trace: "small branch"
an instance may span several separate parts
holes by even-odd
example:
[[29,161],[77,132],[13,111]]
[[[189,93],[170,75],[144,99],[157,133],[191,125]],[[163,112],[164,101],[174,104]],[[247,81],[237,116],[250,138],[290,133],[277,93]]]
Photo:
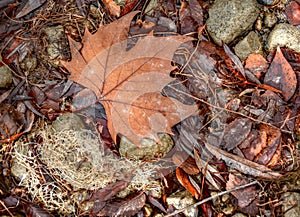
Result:
[[177,210],[174,212],[170,214],[165,215],[165,217],[168,217],[173,216],[182,212],[186,210],[187,209],[191,208],[195,208],[200,205],[216,198],[221,196],[225,194],[231,193],[231,192],[245,188],[258,183],[258,181],[255,181],[248,183],[231,189],[223,192],[221,192],[208,198],[206,198],[196,203],[181,209]]

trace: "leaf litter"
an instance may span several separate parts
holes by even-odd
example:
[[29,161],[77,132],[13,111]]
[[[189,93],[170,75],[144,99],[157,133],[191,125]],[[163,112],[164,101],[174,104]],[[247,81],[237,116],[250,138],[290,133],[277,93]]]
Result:
[[[239,210],[254,215],[262,211],[253,195],[259,194],[259,186],[246,188],[247,195],[239,191],[231,191],[235,186],[248,183],[252,185],[247,177],[254,177],[264,183],[283,177],[281,172],[290,166],[283,158],[289,156],[291,142],[287,137],[299,123],[294,121],[297,114],[297,78],[299,57],[293,51],[278,48],[274,58],[268,57],[270,67],[261,55],[251,55],[246,61],[245,69],[242,63],[225,44],[222,50],[206,40],[206,34],[199,30],[200,39],[196,46],[192,38],[167,34],[163,37],[155,31],[166,27],[160,22],[137,22],[140,28],[153,26],[146,31],[154,31],[145,35],[128,37],[129,27],[134,25],[132,19],[137,12],[132,12],[106,26],[100,27],[97,33],[92,35],[86,28],[81,44],[70,39],[72,54],[72,61],[63,63],[72,76],[67,82],[48,81],[51,85],[39,84],[30,88],[16,85],[23,79],[14,77],[17,91],[0,91],[1,101],[5,105],[20,100],[14,107],[4,106],[1,112],[1,131],[1,142],[5,143],[15,140],[26,132],[31,131],[34,117],[41,116],[54,120],[59,114],[82,109],[88,116],[96,115],[84,107],[93,107],[101,102],[104,106],[109,125],[106,129],[105,115],[95,118],[100,135],[105,137],[107,148],[117,147],[113,150],[105,149],[105,152],[118,152],[118,135],[127,137],[138,146],[142,138],[148,137],[158,141],[157,133],[164,132],[172,134],[175,141],[175,147],[163,161],[169,161],[172,166],[177,165],[176,174],[172,173],[163,177],[164,183],[179,182],[183,187],[165,186],[166,192],[160,199],[164,200],[172,192],[185,188],[200,201],[195,204],[207,203],[200,207],[206,216],[216,215],[211,208],[210,197],[211,185],[218,189],[227,188],[237,199],[236,205]],[[93,203],[92,209],[85,213],[107,215],[133,215],[144,210],[146,200],[150,200],[149,189],[141,188],[142,192],[134,193],[121,199],[118,194],[133,180],[124,178],[94,189],[90,198],[86,198],[85,204]],[[187,4],[182,4],[180,12],[181,32],[189,33],[202,25],[206,5],[201,1],[191,1]],[[36,162],[30,160],[36,150],[32,143],[21,140],[31,148],[25,161],[19,160],[28,167],[36,167],[29,171],[37,176],[31,178],[37,183],[48,178],[49,174],[58,172],[54,163],[50,171]],[[23,61],[31,49],[24,49],[28,44],[13,39],[14,45],[3,55],[8,64],[19,64],[15,59],[20,48],[26,55],[18,60]],[[119,7],[114,1],[105,1],[104,5],[112,17],[117,17],[126,10],[131,11],[137,2]],[[30,202],[23,204],[23,210],[29,215],[48,215],[42,208]],[[82,16],[88,17],[86,1],[75,1]],[[61,191],[63,196],[71,185],[57,185],[55,194],[47,196],[58,197]],[[60,183],[70,182],[71,175],[60,169],[58,176],[64,176]],[[84,156],[76,164],[78,172],[89,162]],[[164,210],[165,204],[157,197],[154,207]],[[59,79],[68,78],[55,69],[53,72]],[[68,104],[69,98],[78,100],[76,106]],[[210,135],[220,138],[209,143],[207,139]],[[44,138],[39,135],[34,140],[39,145]],[[272,82],[273,77],[280,77],[280,84]],[[54,187],[42,183],[45,191]],[[172,26],[173,18],[166,18],[168,25]],[[63,156],[68,152],[63,147],[61,152],[56,151]],[[83,26],[79,26],[75,32],[83,33]],[[167,3],[161,3],[166,10],[171,10]],[[55,210],[52,204],[42,206]],[[36,12],[25,11],[26,17]],[[6,206],[11,207],[16,203],[7,203]],[[91,118],[83,118],[90,124]],[[3,201],[15,201],[6,197]],[[191,30],[189,22],[195,24]],[[162,167],[160,171],[171,171]],[[128,39],[135,42],[129,45]],[[9,144],[4,150],[10,150]],[[31,195],[40,196],[31,191]],[[241,176],[233,175],[239,172]],[[160,95],[163,89],[164,96]],[[29,181],[24,179],[23,184]],[[44,161],[51,158],[47,156]]]

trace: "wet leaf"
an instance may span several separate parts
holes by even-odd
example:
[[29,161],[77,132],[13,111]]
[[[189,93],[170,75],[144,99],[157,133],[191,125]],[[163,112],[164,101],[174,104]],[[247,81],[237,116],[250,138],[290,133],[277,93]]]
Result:
[[225,161],[226,165],[241,172],[242,173],[249,175],[266,179],[272,180],[275,178],[280,178],[281,176],[282,175],[277,172],[273,171],[267,167],[238,156],[227,152],[207,143],[205,143],[206,148],[217,158]]
[[146,195],[142,192],[136,196],[122,199],[114,200],[108,203],[107,204],[104,208],[98,215],[100,216],[104,216],[123,217],[128,217],[133,216],[140,211],[143,206],[145,205],[146,199]]
[[293,1],[286,7],[285,12],[285,13],[287,17],[289,23],[296,26],[296,25],[300,25],[300,3],[296,2],[297,1]]
[[264,79],[264,83],[282,91],[282,94],[285,101],[287,101],[294,95],[296,88],[297,84],[297,80],[296,75],[290,64],[287,61],[283,55],[280,48],[278,47],[274,58]]
[[244,68],[241,61],[230,49],[225,43],[223,47],[224,49],[224,50],[228,56],[235,65],[237,69],[242,75],[245,79],[246,76],[244,70]]
[[[256,197],[258,193],[255,186],[249,186],[249,187],[238,190],[231,192],[231,193],[238,201],[238,203],[239,207],[244,208],[248,206]],[[231,172],[229,175],[229,179],[226,184],[226,190],[229,190],[235,187],[249,183],[249,180],[246,178],[240,176],[234,175]]]
[[236,119],[227,125],[224,131],[223,142],[222,140],[221,146],[225,149],[230,151],[231,150],[238,146],[249,134],[251,130],[252,125],[252,121],[246,118],[236,118]]
[[138,3],[139,5],[139,0],[126,0],[125,4],[124,5],[121,9],[121,16],[125,15],[126,14],[133,10],[133,7],[134,9],[137,5]]
[[187,2],[183,1],[181,5],[180,12],[180,16],[179,16],[181,27],[181,34],[184,34],[192,32],[196,32],[198,27],[203,25],[203,11],[201,6],[197,0],[191,0]]
[[259,163],[260,164],[267,165],[273,157],[280,145],[281,141],[281,134],[280,130],[270,126],[266,125],[262,125],[260,128],[261,131],[264,131],[267,137],[266,143],[268,143],[266,145],[260,154],[256,157],[255,162]]
[[22,17],[26,15],[36,9],[42,6],[46,1],[47,0],[28,0],[25,5],[22,9],[16,16],[17,19]]
[[221,175],[217,173],[219,173],[219,171],[200,158],[200,156],[197,150],[195,148],[194,150],[194,154],[196,163],[198,167],[202,172],[205,177],[209,183],[213,185],[216,189],[220,190],[221,186],[217,184],[217,183],[214,179],[212,175],[213,174],[214,174],[221,180],[225,182],[225,181]]
[[198,174],[200,172],[198,167],[197,166],[195,161],[192,157],[188,155],[184,152],[183,151],[181,152],[176,152],[172,157],[172,159],[175,165],[182,168],[187,174],[192,175]]
[[32,203],[27,202],[23,202],[23,206],[26,214],[26,217],[53,217],[55,216],[51,214],[42,208]]
[[142,138],[146,137],[159,141],[157,134],[159,132],[171,133],[171,127],[196,111],[197,107],[195,105],[187,106],[174,99],[162,96],[160,92],[166,84],[174,80],[168,75],[173,68],[171,63],[174,53],[181,43],[192,39],[181,36],[157,37],[150,35],[140,38],[135,46],[127,51],[127,34],[131,20],[136,15],[135,11],[110,24],[100,28],[96,34],[92,35],[86,31],[83,41],[83,47],[81,50],[79,44],[71,40],[72,61],[63,63],[68,70],[72,73],[71,79],[92,90],[96,95],[105,108],[107,116],[109,132],[116,143],[118,133],[125,136],[135,144],[139,146]]
[[121,9],[119,5],[117,5],[115,1],[111,0],[103,0],[103,2],[108,9],[111,15],[114,16],[119,17],[121,12]]
[[176,175],[177,179],[182,186],[187,190],[197,199],[199,199],[201,195],[200,196],[200,192],[197,189],[192,183],[189,178],[189,177],[181,168],[177,168],[176,171]]
[[245,69],[247,69],[253,73],[259,80],[263,74],[264,73],[266,72],[269,66],[266,60],[261,54],[251,53],[245,61]]

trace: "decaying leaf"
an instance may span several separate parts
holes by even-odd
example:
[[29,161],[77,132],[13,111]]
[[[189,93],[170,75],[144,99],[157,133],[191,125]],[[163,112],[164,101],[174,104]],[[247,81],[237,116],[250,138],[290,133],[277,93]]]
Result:
[[238,146],[249,134],[251,130],[252,124],[251,120],[250,120],[246,118],[236,118],[235,120],[228,124],[225,128],[224,133],[223,140],[221,144],[222,147],[227,150],[231,150]]
[[[240,190],[234,191],[230,194],[234,195],[237,198],[239,207],[244,208],[250,204],[256,197],[258,193],[255,187],[256,186],[250,186],[246,188]],[[229,179],[227,183],[226,184],[226,190],[229,190],[235,187],[245,184],[249,183],[248,179],[247,179],[243,177],[234,175],[232,174],[233,173],[229,174]]]
[[133,216],[140,211],[141,208],[145,205],[146,199],[146,195],[142,192],[137,195],[131,198],[129,198],[114,200],[108,203],[104,208],[97,216],[111,216],[118,217],[129,216]]
[[186,174],[181,168],[177,168],[176,171],[176,175],[177,179],[183,187],[184,187],[197,199],[199,199],[201,195],[200,196],[199,186],[193,186],[198,184],[190,180],[189,175]]
[[277,50],[274,58],[264,79],[264,83],[282,91],[282,94],[285,101],[287,101],[294,95],[296,88],[297,84],[297,80],[296,75],[290,64],[287,61],[283,55],[281,51],[280,47],[277,47]]
[[279,178],[281,177],[281,174],[274,171],[273,171],[267,167],[238,156],[227,152],[207,143],[205,143],[206,148],[217,158],[225,161],[226,165],[241,172],[242,173],[249,175],[266,179],[270,179]]
[[297,1],[293,1],[286,7],[285,11],[287,18],[290,24],[295,25],[295,26],[300,24],[300,3],[296,2]]
[[180,44],[191,39],[181,36],[159,37],[155,37],[151,35],[139,39],[135,46],[127,51],[127,34],[131,20],[136,15],[135,11],[106,26],[100,28],[96,34],[92,35],[87,32],[83,38],[83,47],[81,50],[79,44],[71,40],[72,62],[63,62],[63,64],[72,74],[71,79],[76,82],[92,90],[97,96],[105,108],[107,114],[108,124],[108,128],[115,142],[118,133],[125,136],[135,144],[139,145],[142,138],[147,137],[158,141],[157,132],[164,132],[171,133],[171,127],[193,113],[196,109],[195,105],[185,105],[174,99],[163,97],[160,93],[163,87],[174,79],[168,75],[172,69],[171,63],[173,55]]
[[203,25],[203,11],[201,6],[197,0],[191,0],[188,2],[183,1],[181,5],[180,12],[180,18],[181,30],[181,34],[184,34],[192,32],[197,30],[198,27]]
[[221,180],[225,182],[225,181],[222,176],[218,173],[219,171],[210,165],[202,159],[201,158],[197,150],[195,149],[194,148],[194,153],[195,161],[199,169],[202,170],[203,175],[204,175],[208,182],[212,184],[216,189],[220,190],[221,186],[217,184],[217,183],[214,179],[212,175],[213,174],[214,174]]
[[279,149],[281,141],[281,134],[280,130],[270,126],[266,125],[260,125],[258,135],[254,135],[258,133],[254,131],[248,136],[250,137],[254,137],[253,141],[249,142],[249,143],[246,148],[243,149],[244,156],[249,160],[256,162],[263,165],[268,165],[268,164],[271,160],[278,149]]
[[258,79],[260,79],[263,73],[266,72],[269,66],[265,58],[260,54],[255,53],[251,53],[248,57],[245,62],[245,69],[247,69],[253,73]]
[[187,174],[192,175],[198,174],[200,172],[198,167],[197,166],[195,161],[192,157],[187,154],[183,151],[181,152],[176,152],[172,157],[172,159],[175,165],[183,169]]
[[22,9],[16,16],[17,19],[22,17],[28,14],[34,10],[38,8],[43,5],[46,1],[47,0],[30,0],[28,1],[27,1],[25,5]]
[[120,6],[116,4],[116,2],[112,0],[104,0],[103,2],[108,9],[111,15],[118,17],[120,16],[121,10]]

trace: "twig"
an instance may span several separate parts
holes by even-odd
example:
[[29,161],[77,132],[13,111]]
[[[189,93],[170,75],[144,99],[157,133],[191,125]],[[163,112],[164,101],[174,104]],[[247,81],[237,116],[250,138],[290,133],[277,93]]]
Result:
[[224,191],[210,197],[204,199],[196,203],[181,209],[177,210],[174,212],[170,214],[165,215],[165,217],[168,217],[173,216],[182,212],[186,210],[187,209],[191,208],[195,208],[200,205],[216,198],[221,196],[225,194],[231,193],[231,192],[245,188],[258,183],[258,181],[255,181],[242,185],[239,186],[226,191]]

